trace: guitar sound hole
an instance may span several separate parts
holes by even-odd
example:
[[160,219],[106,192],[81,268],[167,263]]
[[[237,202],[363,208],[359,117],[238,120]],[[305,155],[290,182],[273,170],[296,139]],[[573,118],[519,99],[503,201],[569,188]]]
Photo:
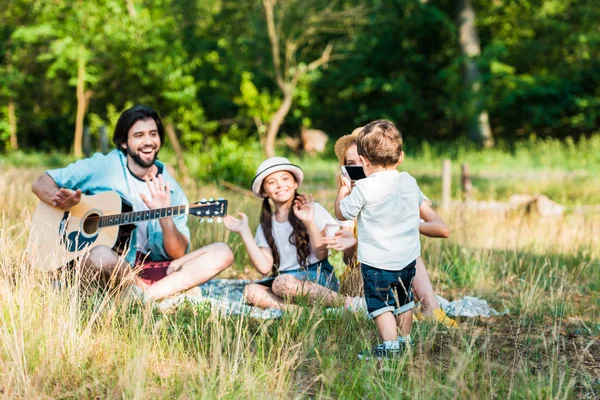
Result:
[[94,234],[98,230],[99,222],[99,217],[101,217],[97,214],[90,214],[85,220],[83,224],[83,229],[84,233],[89,235]]

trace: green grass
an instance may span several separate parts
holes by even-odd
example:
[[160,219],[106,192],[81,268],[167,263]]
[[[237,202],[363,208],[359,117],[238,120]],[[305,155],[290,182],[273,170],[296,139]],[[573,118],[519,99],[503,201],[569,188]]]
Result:
[[[453,208],[442,213],[452,230],[449,240],[422,238],[423,256],[436,291],[450,300],[467,295],[481,296],[497,309],[510,308],[509,316],[485,319],[459,319],[460,329],[451,330],[428,321],[413,324],[414,351],[401,359],[378,362],[358,362],[356,353],[378,342],[374,323],[356,314],[330,315],[317,306],[269,322],[212,314],[208,305],[184,307],[170,314],[162,314],[124,299],[120,289],[100,291],[73,285],[54,286],[48,276],[32,270],[25,253],[30,217],[36,203],[29,184],[45,169],[29,155],[20,155],[34,168],[13,168],[14,159],[1,161],[0,185],[0,393],[7,398],[329,398],[597,398],[600,391],[600,215],[571,213],[555,220]],[[235,264],[220,277],[258,278],[237,235],[228,233],[221,224],[205,225],[191,218],[192,249],[216,241],[227,241],[235,253]],[[184,188],[190,200],[222,196],[230,200],[230,210],[246,211],[253,226],[257,226],[259,203],[256,199],[211,183],[191,181]],[[330,209],[335,190],[328,174],[337,170],[334,161],[304,158],[297,161],[304,167],[308,178],[305,187]],[[339,253],[331,257],[338,273],[344,270]],[[514,178],[514,184],[532,188],[534,183]],[[582,188],[573,194],[572,205],[581,201]],[[483,187],[480,198],[496,196]],[[166,151],[162,157],[171,164],[173,155]],[[437,184],[432,177],[430,193]]]

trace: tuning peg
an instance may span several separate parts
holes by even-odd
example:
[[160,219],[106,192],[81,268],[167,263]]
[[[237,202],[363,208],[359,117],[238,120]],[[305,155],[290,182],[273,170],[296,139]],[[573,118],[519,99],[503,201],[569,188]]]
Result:
[[226,200],[222,197],[218,198],[219,202],[220,201]]
[[219,217],[216,219],[217,224],[218,223],[222,223],[223,222],[223,218]]
[[200,202],[204,203],[208,200],[206,198],[202,198],[200,201]]
[[205,219],[204,218],[200,218],[199,222],[202,223],[206,222],[205,221]]
[[206,215],[210,215],[210,211],[206,211],[205,214]]
[[213,218],[208,218],[207,221],[209,223],[213,223]]
[[215,201],[213,200],[215,199],[211,197],[209,200],[211,202]]

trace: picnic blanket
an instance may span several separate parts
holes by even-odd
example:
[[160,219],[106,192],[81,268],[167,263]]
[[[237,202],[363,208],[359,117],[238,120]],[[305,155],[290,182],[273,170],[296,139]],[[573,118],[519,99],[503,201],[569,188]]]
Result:
[[[166,309],[175,307],[186,302],[194,304],[205,304],[210,303],[212,311],[227,315],[244,315],[252,318],[265,319],[279,318],[282,314],[281,310],[275,309],[263,309],[251,306],[245,303],[243,299],[243,291],[245,286],[252,281],[233,279],[215,279],[197,287],[202,294],[183,294],[157,302],[157,308]],[[438,300],[442,309],[450,316],[473,317],[479,316],[488,317],[505,315],[509,313],[508,309],[499,312],[488,305],[487,301],[476,297],[467,296],[451,302],[438,295]],[[366,314],[366,303],[362,311]],[[328,310],[338,311],[336,308]]]

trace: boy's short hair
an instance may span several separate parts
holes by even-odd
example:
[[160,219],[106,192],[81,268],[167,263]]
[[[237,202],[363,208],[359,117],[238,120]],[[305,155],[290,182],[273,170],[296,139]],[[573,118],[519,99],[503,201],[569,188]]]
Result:
[[402,136],[395,124],[388,120],[382,119],[371,122],[364,126],[363,130],[359,133],[356,141],[358,154],[369,160],[372,164],[385,167],[396,165],[400,159],[402,151]]

